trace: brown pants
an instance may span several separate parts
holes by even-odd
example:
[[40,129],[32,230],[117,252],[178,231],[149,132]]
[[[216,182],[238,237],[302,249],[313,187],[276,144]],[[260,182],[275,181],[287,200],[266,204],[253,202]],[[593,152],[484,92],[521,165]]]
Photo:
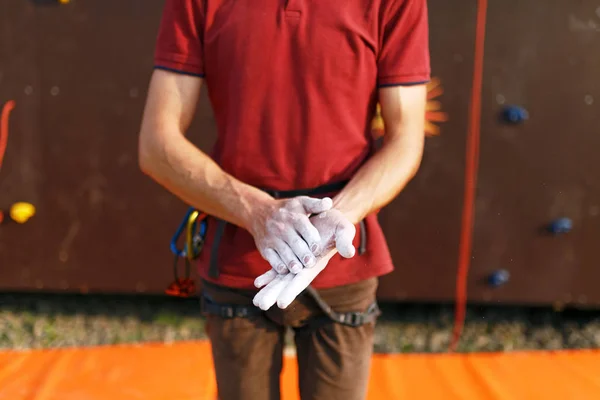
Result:
[[[294,329],[297,354],[301,400],[364,400],[366,396],[374,334],[374,323],[368,323],[358,327],[347,326],[329,321],[309,294],[301,294],[287,309],[282,310],[275,306],[265,313],[247,318],[225,318],[208,314],[206,327],[211,343],[220,400],[280,400],[280,376],[282,369],[285,331],[288,326]],[[337,312],[365,311],[374,301],[378,280],[374,278],[359,283],[318,291],[323,299]],[[217,304],[252,305],[253,291],[240,291],[203,283],[203,291]]]

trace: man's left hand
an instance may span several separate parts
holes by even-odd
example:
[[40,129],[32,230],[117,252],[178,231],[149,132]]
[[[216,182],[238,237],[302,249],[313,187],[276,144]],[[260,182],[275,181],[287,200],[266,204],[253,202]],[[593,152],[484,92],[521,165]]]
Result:
[[356,233],[356,227],[338,210],[334,208],[311,217],[310,222],[315,226],[321,237],[321,246],[322,250],[320,256],[324,255],[334,248],[339,252],[342,257],[348,258],[352,258],[356,251],[353,245],[353,240]]
[[255,279],[255,286],[261,289],[254,298],[253,303],[263,310],[267,310],[276,303],[280,308],[285,309],[301,293],[305,290],[316,277],[326,266],[331,258],[338,252],[345,258],[350,258],[354,256],[356,251],[352,243],[356,232],[355,226],[347,220],[341,212],[335,209],[331,209],[320,214],[312,216],[310,220],[317,229],[321,237],[321,253],[317,258],[317,262],[311,268],[304,268],[296,274],[291,273],[279,274],[273,269]]

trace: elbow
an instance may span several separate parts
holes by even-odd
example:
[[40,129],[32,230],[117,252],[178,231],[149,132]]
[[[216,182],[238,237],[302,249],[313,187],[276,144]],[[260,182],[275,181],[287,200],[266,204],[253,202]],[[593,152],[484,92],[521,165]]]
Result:
[[408,150],[409,157],[410,163],[410,179],[414,178],[418,172],[421,166],[424,154],[425,140],[425,135],[419,136],[415,135],[413,140],[406,144],[405,145]]
[[138,148],[138,165],[140,169],[144,174],[149,175],[151,171],[152,159],[151,153],[148,150],[141,142]]
[[138,145],[138,165],[141,171],[146,175],[153,177],[155,174],[155,168],[158,163],[158,157],[156,147],[148,140],[141,133],[140,138]]
[[421,148],[421,151],[417,152],[417,154],[415,154],[415,159],[414,159],[410,173],[411,173],[410,179],[414,178],[417,174],[419,170],[422,163],[423,156],[423,152]]

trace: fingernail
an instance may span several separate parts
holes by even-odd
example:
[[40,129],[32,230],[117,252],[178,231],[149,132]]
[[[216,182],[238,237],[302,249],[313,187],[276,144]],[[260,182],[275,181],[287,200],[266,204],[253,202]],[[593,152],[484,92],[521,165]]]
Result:
[[277,271],[279,274],[283,274],[287,272],[287,267],[283,264],[282,264],[278,266]]
[[279,308],[281,309],[285,309],[290,305],[286,303],[288,302],[279,302],[277,303]]
[[306,267],[311,267],[314,265],[315,261],[314,257],[308,255],[306,256],[305,256],[303,260]]
[[301,271],[302,267],[301,265],[296,262],[292,262],[289,267],[290,271],[294,274],[296,274]]
[[318,247],[318,245],[317,244],[313,244],[311,247],[311,250],[313,253],[317,251]]

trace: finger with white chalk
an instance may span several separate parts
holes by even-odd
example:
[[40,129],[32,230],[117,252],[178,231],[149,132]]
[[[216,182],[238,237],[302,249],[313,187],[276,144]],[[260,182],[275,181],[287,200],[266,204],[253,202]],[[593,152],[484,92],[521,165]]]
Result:
[[253,304],[261,309],[265,311],[272,307],[276,303],[278,298],[281,293],[293,279],[295,275],[290,273],[284,274],[279,274],[266,286],[259,291],[255,296],[253,300]]
[[330,259],[334,256],[337,251],[332,249],[328,254],[321,258],[313,268],[308,269],[304,269],[293,277],[280,291],[276,300],[279,308],[284,309],[288,307],[312,282],[316,277],[327,265]]
[[259,289],[273,281],[278,275],[278,272],[273,269],[270,269],[270,270],[263,274],[257,277],[254,282],[255,287]]

